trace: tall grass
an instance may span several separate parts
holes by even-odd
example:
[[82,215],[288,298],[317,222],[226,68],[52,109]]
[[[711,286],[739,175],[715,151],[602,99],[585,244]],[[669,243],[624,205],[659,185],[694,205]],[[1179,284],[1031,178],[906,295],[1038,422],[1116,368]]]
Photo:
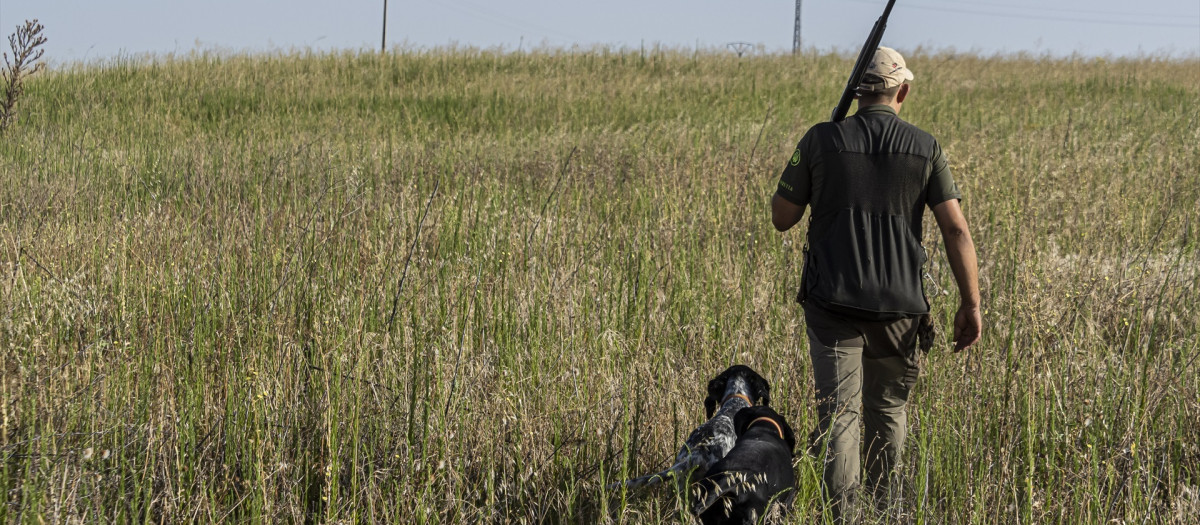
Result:
[[[850,63],[836,55],[743,57],[664,50],[507,53],[452,49],[379,54],[194,55],[131,59],[50,72],[28,82],[22,121],[0,141],[0,521],[73,521],[375,521],[413,523],[686,523],[673,490],[628,494],[604,491],[607,481],[661,467],[700,419],[703,383],[729,363],[749,363],[770,379],[776,404],[798,430],[815,424],[801,312],[791,299],[799,280],[801,233],[776,234],[766,205],[782,166],[804,129],[827,116]],[[1200,316],[1198,312],[1200,192],[1200,110],[1195,61],[1009,58],[917,53],[909,58],[918,79],[902,116],[938,136],[950,157],[980,254],[986,328],[981,344],[957,356],[945,341],[930,355],[912,401],[902,506],[877,522],[1188,522],[1200,513]],[[819,517],[819,463],[801,454],[795,524]],[[948,265],[935,250],[928,284],[944,331],[957,303]],[[926,243],[936,250],[939,239],[927,224]]]

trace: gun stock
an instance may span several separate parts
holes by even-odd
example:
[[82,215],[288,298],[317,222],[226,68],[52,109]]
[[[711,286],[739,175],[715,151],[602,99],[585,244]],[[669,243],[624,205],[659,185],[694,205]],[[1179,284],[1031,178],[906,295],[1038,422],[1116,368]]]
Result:
[[838,122],[845,119],[851,103],[854,98],[856,88],[861,82],[869,63],[881,41],[891,11],[896,0],[889,0],[882,15],[878,18],[860,52],[840,99],[831,116],[831,122]]

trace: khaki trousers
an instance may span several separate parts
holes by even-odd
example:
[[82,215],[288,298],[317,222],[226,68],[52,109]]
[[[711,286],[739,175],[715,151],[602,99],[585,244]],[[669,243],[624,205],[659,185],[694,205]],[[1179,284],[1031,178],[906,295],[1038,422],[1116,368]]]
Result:
[[807,303],[805,313],[813,369],[819,425],[812,437],[813,450],[824,459],[823,493],[835,519],[840,522],[854,514],[861,475],[860,447],[865,449],[867,478],[866,488],[878,501],[886,497],[893,469],[899,464],[906,434],[906,402],[919,373],[916,330],[918,320],[866,321],[846,319]]

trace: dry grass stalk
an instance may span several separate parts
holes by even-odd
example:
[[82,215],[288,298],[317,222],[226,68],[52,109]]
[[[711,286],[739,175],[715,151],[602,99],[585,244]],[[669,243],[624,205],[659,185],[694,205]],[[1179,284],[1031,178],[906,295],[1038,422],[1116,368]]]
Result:
[[9,42],[13,55],[11,63],[8,53],[4,53],[5,68],[0,72],[5,84],[4,98],[0,110],[0,134],[16,120],[16,105],[24,91],[23,79],[38,72],[45,65],[39,62],[44,53],[44,49],[39,49],[47,40],[41,33],[44,27],[35,19],[25,21],[23,25],[18,25],[15,33],[9,36]]

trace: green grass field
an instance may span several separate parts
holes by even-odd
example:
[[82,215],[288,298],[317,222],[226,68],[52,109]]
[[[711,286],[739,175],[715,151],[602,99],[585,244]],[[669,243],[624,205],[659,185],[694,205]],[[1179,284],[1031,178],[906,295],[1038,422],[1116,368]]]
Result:
[[[703,414],[704,382],[731,363],[750,363],[773,383],[774,404],[802,434],[815,424],[803,315],[792,299],[800,277],[801,230],[778,235],[770,225],[768,203],[781,169],[806,128],[829,117],[852,59],[834,55],[744,57],[663,50],[510,53],[457,49],[419,52],[230,56],[217,53],[115,61],[39,73],[29,79],[18,120],[0,139],[0,522],[95,522],[686,523],[673,490],[611,494],[603,484],[663,467]],[[958,299],[931,219],[925,235],[941,336],[911,401],[901,515],[868,516],[870,523],[1191,523],[1200,513],[1200,90],[1196,61],[981,57],[914,52],[907,59],[917,78],[902,117],[938,136],[949,156],[979,253],[986,328],[980,345],[954,355],[945,335]],[[790,524],[818,518],[820,463],[798,451],[799,496]]]

